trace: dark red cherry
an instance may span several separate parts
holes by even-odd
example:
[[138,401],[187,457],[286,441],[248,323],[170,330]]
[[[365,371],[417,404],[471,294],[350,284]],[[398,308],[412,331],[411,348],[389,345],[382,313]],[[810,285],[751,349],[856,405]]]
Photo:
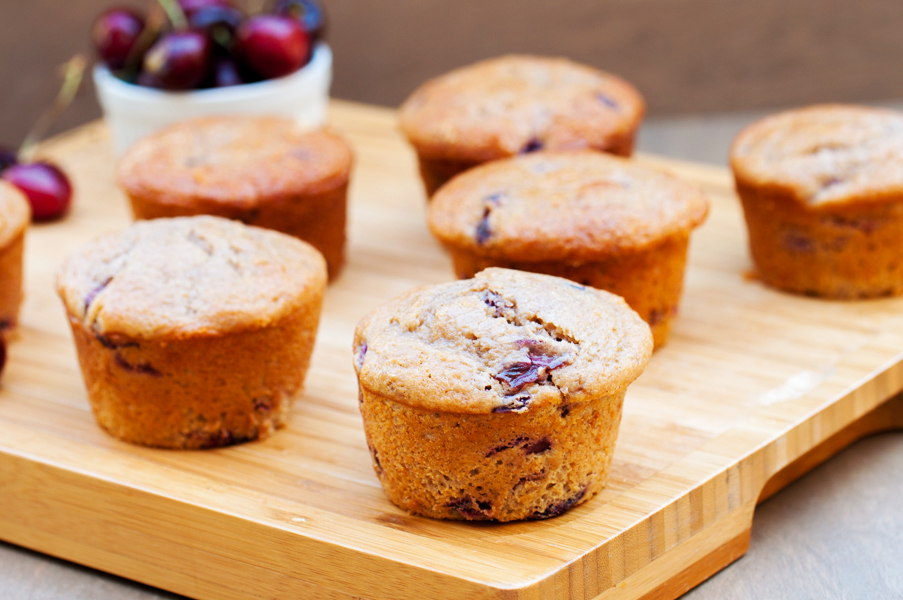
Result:
[[256,16],[244,22],[239,28],[236,35],[235,54],[243,63],[265,78],[274,78],[284,76],[297,70],[308,61],[311,47],[308,36],[299,22],[293,18],[277,15],[266,14]]
[[321,4],[316,0],[278,0],[275,10],[276,14],[292,17],[300,21],[303,27],[310,37],[312,45],[323,39],[326,25],[326,17],[325,12]]
[[101,60],[112,70],[120,69],[126,66],[129,56],[145,25],[143,18],[134,11],[128,8],[114,8],[103,13],[95,20],[92,30],[92,37],[95,49]]
[[176,31],[166,35],[156,42],[145,55],[143,69],[148,75],[158,82],[163,89],[174,90],[185,90],[197,87],[204,79],[210,69],[211,44],[206,35],[195,31]]
[[213,41],[217,48],[223,50],[223,54],[228,53],[232,46],[235,32],[244,20],[244,14],[236,8],[225,6],[209,6],[197,10],[188,17],[189,26],[193,29],[204,33]]
[[2,178],[17,186],[26,196],[31,206],[33,220],[38,221],[52,220],[61,216],[69,207],[72,195],[71,185],[65,173],[54,165],[44,162],[22,163],[11,166],[2,173]]
[[16,152],[8,148],[0,147],[0,174],[8,168],[18,163],[18,157]]
[[241,75],[237,65],[231,59],[223,58],[219,58],[215,60],[214,70],[213,87],[226,87],[246,83]]

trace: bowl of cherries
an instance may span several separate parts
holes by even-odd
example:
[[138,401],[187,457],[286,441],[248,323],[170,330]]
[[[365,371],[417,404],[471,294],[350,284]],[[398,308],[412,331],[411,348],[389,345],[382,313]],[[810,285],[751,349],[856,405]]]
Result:
[[101,14],[94,23],[92,38],[99,62],[92,71],[98,97],[111,132],[115,154],[120,155],[135,141],[172,123],[201,116],[231,114],[266,114],[287,117],[311,128],[325,123],[333,61],[329,47],[323,42],[324,12],[317,0],[276,0],[267,11],[249,15],[233,0],[154,0],[146,16],[129,8],[113,8]]

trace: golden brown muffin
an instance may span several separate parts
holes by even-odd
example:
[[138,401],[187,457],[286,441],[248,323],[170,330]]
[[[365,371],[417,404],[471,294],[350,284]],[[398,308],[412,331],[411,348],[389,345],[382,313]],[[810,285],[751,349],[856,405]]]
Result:
[[299,396],[315,339],[326,278],[325,261],[310,245],[283,234],[216,217],[200,216],[139,222],[122,232],[98,238],[68,260],[58,272],[57,288],[68,314],[92,410],[101,426],[117,438],[137,444],[170,448],[206,448],[265,438],[285,423],[292,400]]
[[10,183],[0,180],[0,336],[16,326],[20,307],[23,297],[23,254],[25,233],[31,217],[30,205],[23,193]]
[[640,375],[651,356],[652,342],[649,328],[619,297],[558,278],[502,269],[487,269],[470,280],[418,288],[373,311],[358,324],[355,334],[355,365],[360,387],[360,407],[375,470],[390,500],[405,510],[432,518],[505,521],[554,517],[603,489],[611,461],[626,387]]
[[903,113],[882,109],[841,105],[819,105],[772,115],[746,128],[736,139],[731,150],[731,163],[748,228],[751,253],[763,282],[789,292],[832,298],[862,298],[903,294],[903,166]]
[[347,187],[353,158],[349,146],[338,136],[326,130],[306,131],[291,121],[273,117],[210,117],[176,124],[133,145],[117,165],[117,181],[129,197],[135,219],[142,219],[209,214],[242,221],[247,224],[276,230],[298,237],[312,245],[326,257],[330,279],[337,276],[344,259]]
[[526,155],[482,165],[453,179],[435,195],[429,209],[429,228],[451,253],[457,277],[466,278],[487,267],[494,266],[555,275],[620,295],[651,327],[657,348],[666,342],[678,308],[682,290],[688,242],[691,230],[703,222],[707,212],[707,201],[697,188],[676,178],[621,158],[590,151]]
[[635,134],[645,113],[645,102],[633,86],[616,76],[565,59],[510,55],[481,62],[458,69],[425,83],[408,98],[400,109],[401,128],[417,152],[423,181],[430,196],[453,175],[484,162],[542,150],[557,151],[587,148],[627,156],[632,153]]

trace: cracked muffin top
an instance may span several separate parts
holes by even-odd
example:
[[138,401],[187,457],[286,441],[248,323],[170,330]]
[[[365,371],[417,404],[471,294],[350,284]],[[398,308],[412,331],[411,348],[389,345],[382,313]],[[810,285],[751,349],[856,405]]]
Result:
[[252,208],[261,202],[301,194],[314,194],[331,190],[347,183],[352,161],[351,151],[342,138],[326,130],[309,131],[289,120],[273,117],[210,117],[181,122],[143,139],[132,146],[117,165],[117,183],[130,195],[140,197],[150,196],[159,202],[190,206],[206,202],[227,204],[242,208]]
[[217,217],[199,216],[137,222],[124,231],[97,238],[64,263],[57,274],[57,289],[71,318],[78,320],[89,330],[104,336],[122,336],[133,339],[187,338],[218,335],[266,327],[299,308],[315,294],[321,293],[326,281],[326,270],[324,258],[309,245],[291,236]]
[[679,234],[685,235],[705,220],[708,204],[702,192],[689,183],[626,159],[587,150],[567,153],[540,153],[487,163],[474,168],[452,179],[435,194],[429,208],[429,228],[444,244],[457,249],[465,249],[482,256],[504,259],[533,261],[592,260],[626,251],[639,250]]
[[0,180],[0,248],[4,247],[24,230],[30,222],[31,214],[30,206],[24,194],[11,183]]
[[480,62],[453,71],[424,83],[400,107],[400,123],[403,131],[422,156],[481,162],[541,149],[556,150],[591,147],[604,150],[615,141],[631,136],[644,115],[645,104],[638,91],[630,84],[617,76],[561,58],[511,55]]
[[354,343],[355,365],[360,385],[370,391],[411,407],[454,413],[524,412],[537,403],[569,404],[621,391],[641,374],[652,354],[652,338],[648,326],[620,297],[555,277],[492,267],[479,273],[473,279],[417,288],[376,309],[357,325]]
[[769,116],[747,127],[735,140],[731,150],[731,165],[739,185],[773,188],[776,193],[788,194],[804,205],[815,207],[822,205],[900,199],[903,194],[903,113],[891,110],[847,105],[818,105]]

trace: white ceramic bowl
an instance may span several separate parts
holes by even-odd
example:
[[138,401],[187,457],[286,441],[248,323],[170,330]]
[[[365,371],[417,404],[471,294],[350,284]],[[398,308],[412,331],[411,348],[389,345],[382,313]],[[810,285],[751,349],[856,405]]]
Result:
[[313,127],[324,124],[326,120],[329,91],[332,75],[332,54],[328,46],[322,43],[317,45],[310,62],[298,71],[282,78],[222,88],[182,92],[167,92],[123,82],[112,75],[104,65],[94,67],[93,76],[99,99],[107,124],[111,131],[114,152],[118,157],[135,141],[168,125],[181,120],[210,115],[273,115],[291,118],[303,125]]

